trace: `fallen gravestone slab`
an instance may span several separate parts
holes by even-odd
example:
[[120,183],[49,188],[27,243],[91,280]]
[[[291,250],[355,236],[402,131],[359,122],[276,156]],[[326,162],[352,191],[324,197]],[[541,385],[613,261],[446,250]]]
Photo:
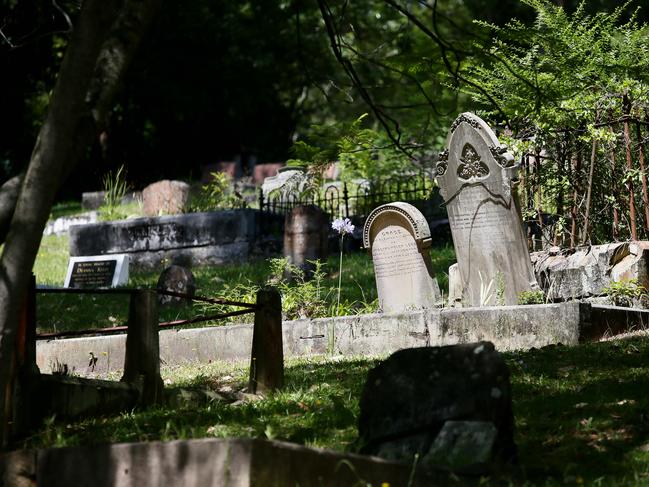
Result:
[[440,153],[437,168],[437,181],[446,206],[463,287],[462,302],[463,306],[516,305],[521,292],[537,290],[538,286],[530,260],[520,215],[512,193],[512,184],[519,167],[514,164],[513,157],[499,142],[491,128],[480,118],[470,113],[463,113],[455,120],[450,129],[447,141],[447,149]]
[[434,307],[441,296],[438,284],[433,272],[429,251],[431,240],[430,228],[425,218],[419,210],[410,204],[402,202],[395,202],[377,207],[367,218],[363,231],[363,246],[371,252],[373,262],[380,309],[386,312],[395,312]]
[[360,399],[359,438],[361,452],[396,461],[413,462],[416,454],[425,466],[432,468],[447,468],[464,473],[480,473],[494,470],[516,461],[516,448],[513,438],[514,427],[508,367],[490,342],[479,342],[470,344],[406,349],[396,352],[369,373]]
[[77,288],[104,288],[122,286],[128,284],[129,274],[129,256],[124,254],[115,254],[117,255],[103,256],[70,257],[64,287]]
[[548,250],[532,253],[531,257],[537,277],[549,300],[554,301],[562,301],[602,295],[613,282],[636,281],[638,285],[649,288],[649,241],[635,241],[634,242],[614,243],[586,247],[569,250],[561,250],[556,247]]
[[[177,265],[171,265],[162,272],[158,280],[156,288],[160,291],[168,291],[186,295],[193,297],[196,290],[196,285],[194,275],[188,268]],[[186,298],[161,294],[158,294],[158,302],[162,305],[187,305],[191,304],[191,298]]]

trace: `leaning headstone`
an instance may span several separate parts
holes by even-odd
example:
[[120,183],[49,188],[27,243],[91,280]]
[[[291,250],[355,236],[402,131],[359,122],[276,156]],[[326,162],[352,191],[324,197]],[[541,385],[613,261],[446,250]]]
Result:
[[190,187],[187,183],[179,181],[163,180],[149,185],[142,191],[143,207],[144,214],[148,216],[154,216],[184,213],[188,203]]
[[396,312],[414,309],[434,307],[440,298],[440,290],[432,269],[429,251],[431,236],[427,221],[418,209],[408,203],[396,202],[379,206],[371,212],[365,223],[363,231],[363,244],[371,253],[373,262],[380,309],[385,312]]
[[72,257],[69,260],[68,268],[65,280],[64,287],[77,288],[104,288],[122,286],[128,284],[129,272],[129,256],[124,254],[111,255]]
[[437,165],[437,181],[446,206],[463,287],[462,302],[463,306],[516,305],[521,292],[539,290],[530,260],[520,214],[512,190],[512,182],[519,168],[506,148],[500,145],[496,135],[483,120],[471,113],[463,113],[452,124],[447,140],[447,149],[440,153]]
[[375,455],[388,459],[412,464],[417,454],[421,465],[432,468],[446,468],[465,473],[482,473],[516,461],[516,448],[513,437],[514,428],[509,371],[505,362],[489,341],[476,343],[439,347],[426,347],[400,350],[369,372],[360,400],[359,439],[361,453]]
[[187,298],[162,294],[158,294],[158,302],[162,305],[186,305],[191,304],[191,299],[194,295],[196,290],[196,285],[194,276],[190,269],[177,265],[171,265],[162,272],[158,280],[156,288],[160,291],[168,291],[189,296]]

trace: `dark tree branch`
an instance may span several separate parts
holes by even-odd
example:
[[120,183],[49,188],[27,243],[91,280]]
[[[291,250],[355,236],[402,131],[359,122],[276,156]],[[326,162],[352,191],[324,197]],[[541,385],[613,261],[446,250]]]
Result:
[[[353,65],[344,55],[341,48],[340,36],[334,24],[332,14],[325,0],[318,0],[318,4],[326,27],[332,49],[336,58],[358,91],[365,102],[370,108],[372,112],[385,130],[387,135],[397,148],[412,158],[412,153],[404,148],[401,143],[400,123],[386,114],[376,105],[356,71]],[[395,128],[396,135],[393,133],[391,125]]]

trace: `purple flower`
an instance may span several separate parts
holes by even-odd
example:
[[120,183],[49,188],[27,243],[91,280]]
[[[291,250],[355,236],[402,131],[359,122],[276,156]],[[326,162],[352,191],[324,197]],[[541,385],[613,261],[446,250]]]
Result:
[[352,233],[355,227],[351,222],[349,218],[337,218],[332,223],[332,229],[338,232],[342,236]]

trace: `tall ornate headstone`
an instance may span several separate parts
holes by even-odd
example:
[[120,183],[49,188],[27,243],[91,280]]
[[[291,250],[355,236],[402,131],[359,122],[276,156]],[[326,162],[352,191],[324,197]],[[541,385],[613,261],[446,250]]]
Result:
[[463,113],[452,123],[447,140],[447,148],[440,153],[437,168],[437,181],[446,206],[462,283],[462,305],[467,306],[476,306],[506,304],[517,304],[521,292],[539,289],[535,277],[527,248],[520,215],[512,190],[512,182],[519,168],[506,148],[500,144],[495,134],[483,120],[471,113]]
[[395,312],[413,309],[434,307],[440,297],[439,287],[433,273],[428,249],[431,244],[431,235],[427,221],[418,209],[407,203],[395,202],[377,207],[368,217],[364,226],[363,235],[364,247],[370,251],[372,256],[380,308],[385,312]]

